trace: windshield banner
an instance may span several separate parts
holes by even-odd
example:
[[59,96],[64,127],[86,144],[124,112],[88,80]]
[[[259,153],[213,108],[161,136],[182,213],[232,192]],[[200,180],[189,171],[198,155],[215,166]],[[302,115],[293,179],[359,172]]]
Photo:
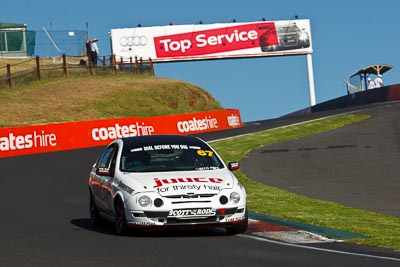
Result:
[[306,20],[286,20],[282,21],[261,21],[242,23],[224,23],[210,24],[176,25],[112,29],[111,34],[112,53],[116,56],[117,61],[129,62],[133,58],[151,59],[155,62],[160,61],[176,61],[183,60],[246,57],[290,55],[308,54],[312,53],[310,22]]
[[0,158],[14,156],[83,148],[98,146],[105,146],[113,140],[124,137],[148,135],[163,134],[181,134],[186,135],[241,127],[242,123],[239,110],[235,109],[228,109],[194,113],[144,118],[136,117],[63,123],[22,127],[8,128],[0,128]]

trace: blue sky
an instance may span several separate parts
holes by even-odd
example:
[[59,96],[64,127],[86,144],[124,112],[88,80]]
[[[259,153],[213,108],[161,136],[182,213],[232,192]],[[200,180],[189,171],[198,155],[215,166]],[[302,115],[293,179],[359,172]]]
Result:
[[[81,1],[73,0],[56,2],[48,0],[16,0],[7,2],[0,18],[0,22],[25,23],[30,30],[39,30],[50,25],[52,30],[83,30],[88,22],[90,36],[99,38],[100,54],[111,55],[108,33],[110,29],[135,27],[139,22],[144,26],[154,26],[165,25],[171,22],[175,24],[193,24],[201,20],[206,24],[211,23],[228,22],[234,18],[239,22],[248,22],[260,20],[264,17],[270,21],[285,20],[297,14],[300,19],[310,19],[313,48],[313,61],[316,102],[320,103],[346,94],[346,87],[343,79],[359,69],[372,64],[388,64],[395,67],[383,75],[385,85],[400,83],[400,31],[398,15],[400,8],[400,1],[396,0],[337,0],[333,1],[325,0],[246,1],[226,0],[178,1],[174,0],[164,1],[134,1],[130,0],[108,1]],[[307,71],[306,56],[289,56],[245,59],[202,61],[157,64],[155,68],[157,76],[183,80],[197,85],[208,91],[226,108],[239,108],[243,121],[250,121],[274,118],[310,106]]]

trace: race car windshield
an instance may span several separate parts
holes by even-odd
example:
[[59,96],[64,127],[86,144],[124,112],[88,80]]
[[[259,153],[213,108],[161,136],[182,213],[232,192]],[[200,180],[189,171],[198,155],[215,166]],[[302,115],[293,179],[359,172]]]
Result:
[[223,168],[223,164],[215,154],[211,148],[207,146],[195,146],[183,144],[161,144],[159,145],[149,145],[138,147],[134,147],[124,150],[121,160],[120,171],[131,172],[158,172],[179,171],[202,170],[210,170]]

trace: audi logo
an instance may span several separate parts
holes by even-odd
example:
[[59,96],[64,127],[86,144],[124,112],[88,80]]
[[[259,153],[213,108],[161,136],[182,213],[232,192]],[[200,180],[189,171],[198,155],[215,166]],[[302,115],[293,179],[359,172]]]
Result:
[[144,46],[147,44],[148,40],[146,36],[132,36],[128,37],[121,37],[120,40],[120,45],[124,47],[129,46]]

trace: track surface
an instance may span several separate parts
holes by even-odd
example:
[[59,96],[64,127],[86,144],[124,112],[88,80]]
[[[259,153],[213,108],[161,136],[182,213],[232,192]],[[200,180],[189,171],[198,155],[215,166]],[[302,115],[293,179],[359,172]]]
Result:
[[263,183],[281,188],[296,193],[319,199],[337,202],[349,206],[369,210],[384,214],[400,217],[400,163],[400,104],[387,104],[359,112],[374,115],[371,119],[355,124],[297,140],[273,144],[251,152],[248,158],[242,160],[241,165],[243,172],[253,179]]
[[[1,176],[0,183],[2,190],[0,196],[1,204],[0,219],[0,266],[120,266],[124,265],[149,266],[319,266],[399,266],[399,262],[384,259],[312,250],[246,238],[242,236],[226,236],[220,231],[171,232],[163,233],[147,233],[123,237],[114,236],[110,227],[92,228],[89,223],[87,178],[92,164],[103,148],[88,149],[0,159]],[[208,140],[230,135],[264,129],[286,124],[294,120],[274,120],[249,124],[242,129],[231,132],[223,132],[201,135],[204,139]],[[329,249],[340,249],[355,252],[367,250],[381,256],[397,256],[387,251],[344,244],[334,244],[319,245]],[[368,150],[365,145],[353,142],[341,142],[343,145],[356,145],[358,149],[364,149],[371,151],[378,148],[370,142]],[[365,178],[356,176],[353,179],[365,184]],[[305,147],[305,143],[293,144],[294,148]],[[318,143],[317,148],[327,147],[323,143]],[[349,155],[353,150],[348,148],[345,154]],[[262,155],[280,153],[261,153]],[[244,163],[246,173],[248,168]]]

